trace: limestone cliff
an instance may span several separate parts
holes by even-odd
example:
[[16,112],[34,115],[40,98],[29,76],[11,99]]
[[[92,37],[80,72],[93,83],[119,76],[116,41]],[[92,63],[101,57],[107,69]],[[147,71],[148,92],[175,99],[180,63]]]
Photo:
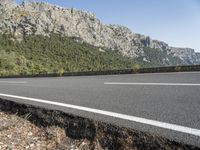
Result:
[[16,38],[21,39],[25,36],[33,34],[39,34],[47,36],[51,33],[56,33],[71,37],[77,37],[82,40],[92,45],[103,48],[120,51],[122,55],[134,58],[137,57],[144,57],[144,61],[146,59],[143,48],[147,47],[155,49],[159,49],[161,51],[166,51],[169,55],[173,55],[175,57],[179,57],[183,62],[183,64],[195,64],[200,62],[194,50],[189,49],[175,48],[169,46],[164,42],[156,40],[152,40],[150,37],[134,33],[129,29],[125,27],[117,25],[108,25],[102,24],[100,20],[95,17],[95,14],[88,12],[79,10],[72,8],[64,8],[46,3],[40,2],[42,3],[37,2],[29,3],[24,2],[20,5],[15,5],[14,0],[0,0],[0,33],[13,34]]

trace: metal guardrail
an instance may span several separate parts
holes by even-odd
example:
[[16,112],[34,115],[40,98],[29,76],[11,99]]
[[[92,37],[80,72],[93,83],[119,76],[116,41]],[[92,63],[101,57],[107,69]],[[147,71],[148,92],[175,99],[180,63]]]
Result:
[[23,75],[18,75],[4,76],[0,76],[0,78],[21,78],[38,77],[51,77],[68,76],[85,76],[102,75],[107,75],[124,74],[129,74],[146,73],[158,73],[175,72],[185,72],[200,71],[200,65],[192,65],[190,66],[175,66],[161,67],[143,68],[135,68],[131,69],[115,70],[99,71],[95,71],[77,72],[72,72],[56,73],[42,74],[44,73],[39,74]]

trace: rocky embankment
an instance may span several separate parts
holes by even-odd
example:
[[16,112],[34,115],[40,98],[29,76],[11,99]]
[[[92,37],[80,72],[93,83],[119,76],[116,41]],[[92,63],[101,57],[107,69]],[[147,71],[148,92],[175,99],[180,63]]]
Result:
[[113,125],[95,121],[63,113],[64,112],[42,109],[44,108],[38,108],[31,106],[19,104],[9,101],[0,99],[0,150],[17,149],[24,150],[29,149],[38,149],[43,150],[50,149],[69,149],[73,150],[78,149],[82,150],[95,149],[99,150],[103,149],[114,150],[112,149],[135,150],[155,149],[170,150],[178,150],[195,150],[199,149],[199,148],[169,140],[165,138],[134,130],[120,127]]
[[[48,36],[51,33],[56,33],[71,37],[78,37],[79,39],[97,47],[101,47],[103,49],[108,49],[120,51],[122,55],[134,58],[139,57],[144,57],[143,60],[148,61],[148,57],[146,59],[143,48],[147,47],[160,50],[165,52],[169,55],[172,55],[181,59],[183,64],[199,64],[200,60],[198,56],[193,49],[187,48],[178,48],[170,47],[167,43],[160,41],[151,39],[150,37],[134,33],[129,29],[125,27],[117,25],[105,25],[92,13],[71,8],[68,9],[46,3],[32,2],[34,3],[25,2],[20,5],[16,5],[14,0],[0,0],[0,33],[13,34],[19,40],[25,36],[36,34]],[[168,61],[167,64],[172,64],[167,56],[163,59],[163,63],[164,62]]]

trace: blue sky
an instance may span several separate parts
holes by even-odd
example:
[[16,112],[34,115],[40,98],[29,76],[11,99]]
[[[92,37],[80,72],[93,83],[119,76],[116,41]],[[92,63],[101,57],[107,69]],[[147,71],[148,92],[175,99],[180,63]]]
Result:
[[[126,26],[130,28],[134,32],[143,34],[148,35],[154,39],[162,40],[166,42],[172,46],[183,47],[188,47],[193,48],[200,52],[200,0],[40,0],[69,8],[72,7],[94,12],[101,21],[106,24],[118,24]],[[17,0],[18,4],[22,0]]]

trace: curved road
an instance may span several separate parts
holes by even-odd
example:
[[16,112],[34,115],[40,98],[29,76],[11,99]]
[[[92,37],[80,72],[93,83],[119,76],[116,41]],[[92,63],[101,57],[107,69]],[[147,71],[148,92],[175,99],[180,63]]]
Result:
[[45,107],[65,111],[65,112],[93,119],[131,128],[149,133],[166,137],[170,139],[189,144],[192,144],[200,147],[200,72],[192,72],[190,73],[175,73],[122,75],[96,76],[65,77],[55,78],[32,78],[10,79],[0,79],[0,98],[16,101],[22,103]]

